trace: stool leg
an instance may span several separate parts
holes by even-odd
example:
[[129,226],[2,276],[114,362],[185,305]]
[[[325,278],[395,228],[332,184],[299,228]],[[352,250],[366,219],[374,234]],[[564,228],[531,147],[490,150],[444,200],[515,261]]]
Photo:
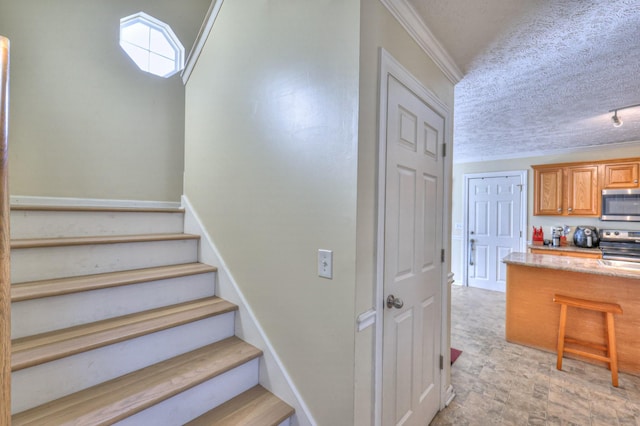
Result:
[[559,327],[558,335],[557,352],[557,369],[560,370],[562,369],[562,361],[564,349],[565,330],[567,314],[567,305],[561,304],[560,320]]
[[608,356],[610,359],[610,367],[612,378],[612,384],[614,387],[618,387],[618,372],[617,353],[615,333],[614,322],[614,318],[612,312],[607,312],[607,323],[608,345]]

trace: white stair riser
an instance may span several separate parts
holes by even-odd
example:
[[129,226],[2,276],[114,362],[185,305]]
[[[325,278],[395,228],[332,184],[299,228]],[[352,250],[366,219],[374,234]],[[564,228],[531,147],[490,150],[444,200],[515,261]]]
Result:
[[120,376],[231,336],[234,331],[234,312],[225,314],[100,348],[22,370],[12,373],[12,412],[16,413]]
[[18,302],[12,303],[12,338],[18,338],[128,314],[211,296],[215,294],[215,273],[208,273],[123,286]]
[[50,238],[107,235],[129,235],[159,233],[181,233],[183,229],[183,212],[118,212],[40,211],[19,211],[11,210],[11,239],[36,238]]
[[198,240],[184,240],[109,244],[19,249],[13,249],[11,253],[11,279],[13,283],[102,273],[168,265],[197,262]]
[[137,426],[141,425],[170,426],[181,425],[197,417],[258,384],[258,370],[259,360],[255,359],[247,363],[188,390],[117,423],[118,426]]

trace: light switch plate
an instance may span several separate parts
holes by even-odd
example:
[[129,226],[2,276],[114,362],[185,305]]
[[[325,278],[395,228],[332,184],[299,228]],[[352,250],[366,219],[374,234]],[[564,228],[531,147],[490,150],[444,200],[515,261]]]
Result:
[[333,261],[332,256],[333,252],[330,250],[318,249],[318,276],[325,278],[332,279],[333,271]]

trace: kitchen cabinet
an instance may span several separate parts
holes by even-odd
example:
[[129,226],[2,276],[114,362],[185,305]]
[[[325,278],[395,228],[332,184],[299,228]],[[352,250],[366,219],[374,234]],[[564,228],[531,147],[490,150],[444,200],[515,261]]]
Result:
[[561,215],[563,211],[563,169],[555,167],[543,168],[534,167],[534,215]]
[[531,247],[529,250],[531,254],[536,254],[551,255],[582,258],[598,259],[602,259],[602,253],[598,250],[594,248],[592,252],[582,251],[561,250],[547,249],[540,249]]
[[598,180],[598,164],[584,164],[572,166],[559,166],[555,165],[545,166],[533,166],[534,172],[534,215],[579,216],[600,216],[600,206]]
[[600,216],[600,192],[598,186],[598,165],[584,165],[586,166],[568,167],[565,170],[565,175],[567,179],[565,205],[567,215],[588,216]]
[[601,189],[617,189],[640,188],[640,157],[631,158],[584,162],[538,165],[532,166],[534,173],[534,215],[599,217],[601,209]]
[[636,188],[640,187],[639,180],[639,176],[640,162],[623,162],[619,163],[602,164],[602,189],[617,189]]

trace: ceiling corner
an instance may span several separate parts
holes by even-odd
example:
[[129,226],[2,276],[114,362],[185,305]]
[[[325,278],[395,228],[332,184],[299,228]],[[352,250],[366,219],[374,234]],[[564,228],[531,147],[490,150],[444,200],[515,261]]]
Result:
[[411,5],[405,0],[380,0],[381,2],[425,52],[436,64],[452,83],[455,85],[463,78],[463,74],[452,58],[418,15]]

